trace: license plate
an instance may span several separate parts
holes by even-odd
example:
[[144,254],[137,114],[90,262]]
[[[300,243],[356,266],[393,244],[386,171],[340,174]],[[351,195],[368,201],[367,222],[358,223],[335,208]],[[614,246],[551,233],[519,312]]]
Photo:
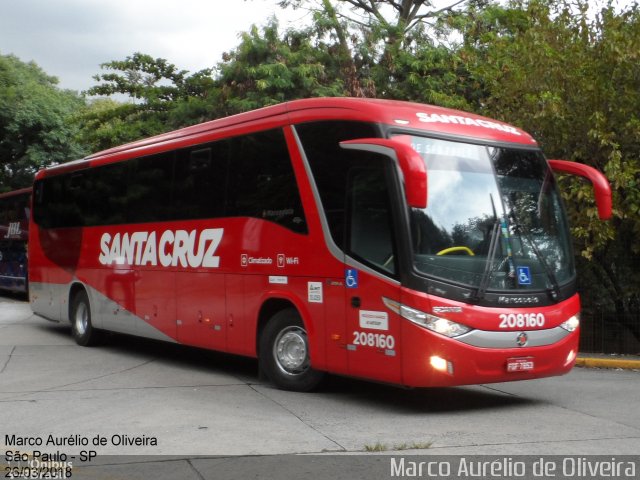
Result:
[[512,358],[507,360],[507,364],[506,366],[507,372],[518,372],[529,371],[534,370],[535,364],[533,358]]

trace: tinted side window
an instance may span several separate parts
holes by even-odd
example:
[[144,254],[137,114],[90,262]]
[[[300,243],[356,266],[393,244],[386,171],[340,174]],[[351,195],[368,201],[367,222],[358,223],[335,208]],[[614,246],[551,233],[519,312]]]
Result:
[[173,214],[172,189],[173,165],[174,152],[170,152],[151,156],[139,158],[130,163],[129,186],[127,194],[127,221],[133,223],[164,221],[170,220]]
[[345,140],[380,136],[377,131],[375,125],[359,122],[331,121],[333,122],[315,122],[296,126],[296,130],[301,140],[307,158],[312,171],[332,237],[337,246],[344,250],[344,234],[347,176],[349,161],[353,156],[352,152],[340,148],[339,142]]
[[128,179],[128,163],[120,163],[74,172],[44,179],[34,185],[34,221],[44,228],[60,228],[90,226],[125,223],[128,209],[127,187]]
[[295,232],[307,233],[307,226],[293,169],[282,129],[269,131],[227,139],[172,152],[164,153],[44,179],[35,185],[36,222],[44,228],[72,227],[240,216],[254,217],[277,223]]
[[389,274],[395,274],[395,251],[390,197],[385,172],[385,159],[379,158],[372,154],[362,153],[363,161],[358,167],[354,161],[354,167],[349,170],[349,176],[347,193],[348,201],[347,251],[354,257],[376,269]]
[[75,204],[70,204],[66,201],[65,194],[65,177],[59,176],[44,179],[38,182],[34,185],[34,220],[41,226],[45,228],[54,228],[73,225],[82,225],[79,206]]
[[229,155],[229,144],[228,140],[224,140],[178,151],[174,179],[174,217],[182,219],[196,219],[221,217],[225,215],[225,198],[227,190],[227,183]]
[[231,139],[231,158],[229,166],[229,177],[227,205],[227,216],[250,216],[274,222],[295,232],[306,233],[307,228],[302,205],[283,130],[271,130]]
[[0,200],[0,224],[4,227],[8,227],[10,223],[19,222],[23,224],[28,221],[29,206],[30,194],[21,194],[14,196],[8,197]]
[[[84,226],[108,225],[126,223],[128,204],[127,192],[128,188],[128,163],[116,163],[88,170],[82,184],[77,190],[79,196],[85,197],[83,202]],[[71,203],[80,199],[70,200],[66,203]]]

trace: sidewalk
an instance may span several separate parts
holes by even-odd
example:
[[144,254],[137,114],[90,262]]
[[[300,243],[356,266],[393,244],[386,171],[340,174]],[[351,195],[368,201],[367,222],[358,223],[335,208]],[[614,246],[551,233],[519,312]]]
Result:
[[595,353],[579,353],[576,362],[576,366],[588,368],[603,368],[640,370],[640,356],[636,355],[599,354]]

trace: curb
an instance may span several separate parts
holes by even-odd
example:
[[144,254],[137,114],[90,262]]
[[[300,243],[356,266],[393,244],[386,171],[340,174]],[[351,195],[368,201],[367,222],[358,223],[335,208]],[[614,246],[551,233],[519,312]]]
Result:
[[626,369],[633,370],[640,370],[640,360],[620,358],[608,358],[586,357],[577,357],[575,365],[579,367],[592,368]]

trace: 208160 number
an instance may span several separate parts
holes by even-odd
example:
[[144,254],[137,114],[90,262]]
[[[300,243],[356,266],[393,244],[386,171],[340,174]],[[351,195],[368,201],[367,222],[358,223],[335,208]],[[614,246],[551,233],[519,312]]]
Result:
[[545,326],[545,316],[541,313],[522,313],[516,314],[513,313],[509,314],[500,314],[499,317],[501,321],[499,327],[500,328],[539,328]]
[[392,350],[395,346],[395,338],[391,335],[372,333],[354,331],[353,333],[354,337],[353,344],[358,345],[373,347]]

